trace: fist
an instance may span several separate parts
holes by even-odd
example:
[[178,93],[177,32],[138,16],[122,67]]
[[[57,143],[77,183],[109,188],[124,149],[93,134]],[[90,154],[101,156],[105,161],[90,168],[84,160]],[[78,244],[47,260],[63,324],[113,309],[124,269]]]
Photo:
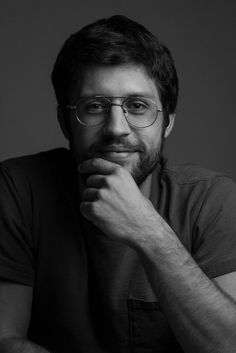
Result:
[[158,215],[152,204],[140,191],[131,175],[126,169],[119,165],[100,158],[85,160],[78,168],[80,178],[84,180],[84,189],[81,196],[82,200],[80,206],[80,210],[83,216],[97,226],[105,234],[111,238],[131,245],[140,240],[148,233],[150,227],[157,221]]

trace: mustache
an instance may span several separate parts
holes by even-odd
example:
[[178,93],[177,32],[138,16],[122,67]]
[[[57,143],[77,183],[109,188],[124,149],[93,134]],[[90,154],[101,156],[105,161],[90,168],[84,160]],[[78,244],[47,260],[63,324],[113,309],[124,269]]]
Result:
[[106,140],[100,141],[95,143],[91,145],[88,152],[88,156],[89,158],[93,157],[97,153],[102,151],[109,150],[109,148],[113,149],[115,148],[123,150],[133,151],[145,153],[146,149],[145,145],[141,142],[132,142],[128,140],[118,138],[120,139],[112,139],[108,141]]

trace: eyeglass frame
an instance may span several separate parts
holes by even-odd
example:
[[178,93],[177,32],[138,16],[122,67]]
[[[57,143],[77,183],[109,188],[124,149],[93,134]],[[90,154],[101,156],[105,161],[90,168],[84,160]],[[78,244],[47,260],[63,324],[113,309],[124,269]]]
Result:
[[[124,97],[120,96],[121,97],[107,96],[101,96],[97,95],[99,96],[93,96],[79,97],[76,103],[76,105],[66,105],[65,108],[70,109],[74,109],[76,113],[76,118],[79,123],[84,126],[89,127],[95,127],[105,122],[106,118],[101,122],[97,124],[93,125],[87,125],[82,122],[79,118],[77,112],[77,104],[80,100],[84,99],[97,98],[105,98],[110,104],[108,112],[110,112],[111,107],[114,106],[120,106],[122,110],[124,116],[129,126],[131,126],[137,129],[141,129],[149,127],[153,125],[156,121],[158,116],[158,112],[164,112],[164,109],[162,109],[158,108],[157,103],[151,99],[141,96],[128,96]],[[143,99],[147,100],[153,103],[154,103],[157,108],[156,111],[157,113],[155,118],[153,122],[149,125],[143,127],[139,127],[135,125],[134,125],[128,121],[124,111],[123,105],[126,100],[131,99],[129,98]],[[122,103],[120,104],[112,102],[110,99],[124,99]]]

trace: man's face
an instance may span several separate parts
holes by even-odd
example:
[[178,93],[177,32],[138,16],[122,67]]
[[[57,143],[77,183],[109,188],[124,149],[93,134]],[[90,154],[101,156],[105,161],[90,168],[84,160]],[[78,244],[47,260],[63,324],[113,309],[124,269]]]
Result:
[[[164,138],[170,133],[163,130],[163,113],[158,112],[158,117],[154,124],[145,128],[138,129],[128,124],[120,106],[112,106],[108,116],[104,123],[93,127],[84,126],[79,123],[73,110],[70,113],[70,146],[77,163],[81,163],[84,160],[97,157],[105,159],[122,166],[129,171],[138,185],[140,185],[152,171],[159,160]],[[71,104],[75,104],[79,97],[90,96],[122,97],[137,96],[142,96],[151,99],[157,103],[157,108],[162,109],[162,105],[159,96],[154,80],[147,75],[145,70],[142,66],[130,65],[120,65],[118,66],[98,66],[90,67],[85,73],[83,79],[74,90],[71,99]],[[112,102],[121,104],[122,99],[118,98]]]

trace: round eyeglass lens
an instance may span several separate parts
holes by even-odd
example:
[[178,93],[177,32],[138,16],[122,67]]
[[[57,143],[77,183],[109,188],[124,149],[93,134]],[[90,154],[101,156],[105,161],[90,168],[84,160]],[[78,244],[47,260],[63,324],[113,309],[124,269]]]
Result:
[[126,112],[127,110],[126,118],[128,122],[132,125],[136,127],[146,127],[152,125],[156,119],[158,113],[156,103],[146,98],[132,97],[126,99],[123,103],[123,108]]
[[103,122],[105,118],[106,114],[109,109],[110,104],[108,100],[103,97],[93,97],[95,98],[90,98],[82,99],[77,102],[76,111],[78,120],[84,125],[89,126],[94,126],[99,124]]

